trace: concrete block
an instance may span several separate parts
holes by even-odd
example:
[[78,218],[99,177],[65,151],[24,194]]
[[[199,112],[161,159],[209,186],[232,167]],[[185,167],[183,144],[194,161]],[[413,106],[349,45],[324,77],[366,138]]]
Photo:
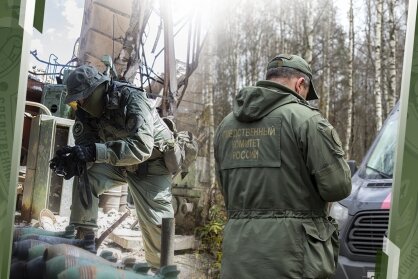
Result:
[[126,249],[135,249],[142,248],[143,246],[141,232],[128,229],[115,229],[109,236],[108,238],[120,246]]
[[200,243],[195,238],[193,235],[175,235],[174,244],[174,249],[175,251],[192,249],[196,249],[198,248]]
[[115,1],[113,0],[93,0],[93,5],[100,5],[109,9],[110,9],[116,13],[124,14],[125,15],[130,16],[132,11],[132,0],[128,0],[118,1],[118,5],[115,5]]
[[[141,235],[140,231],[135,231],[128,229],[116,229],[109,235],[109,239],[111,240],[120,246],[126,249],[135,249],[142,248],[143,244]],[[191,236],[183,235],[175,235],[174,244],[174,249],[175,251],[191,249],[198,249],[199,243],[194,236],[190,235]]]
[[102,56],[106,54],[112,56],[113,59],[114,54],[119,53],[122,48],[122,44],[117,41],[113,41],[112,38],[97,31],[93,29],[89,29],[87,33],[86,38],[88,38],[85,43],[84,48],[84,53],[88,53],[93,56],[100,60],[101,60]]
[[89,27],[94,29],[100,32],[116,39],[124,38],[127,30],[129,26],[129,18],[116,13],[111,10],[100,5],[92,5],[92,16],[89,21]]

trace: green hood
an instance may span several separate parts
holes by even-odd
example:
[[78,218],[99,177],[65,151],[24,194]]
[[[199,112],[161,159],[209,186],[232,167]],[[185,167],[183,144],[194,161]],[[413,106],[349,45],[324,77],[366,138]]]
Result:
[[256,83],[256,86],[251,86],[241,89],[234,100],[233,107],[233,114],[240,122],[250,122],[258,120],[269,114],[273,110],[283,105],[290,103],[303,102],[301,103],[307,104],[307,102],[295,92],[288,88],[275,82],[262,80]]

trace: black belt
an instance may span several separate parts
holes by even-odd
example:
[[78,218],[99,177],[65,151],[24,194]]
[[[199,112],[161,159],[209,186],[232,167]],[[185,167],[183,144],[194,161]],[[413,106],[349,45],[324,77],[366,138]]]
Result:
[[299,210],[277,209],[241,209],[239,210],[227,210],[230,219],[251,219],[282,218],[316,218],[327,217],[326,213],[322,210]]

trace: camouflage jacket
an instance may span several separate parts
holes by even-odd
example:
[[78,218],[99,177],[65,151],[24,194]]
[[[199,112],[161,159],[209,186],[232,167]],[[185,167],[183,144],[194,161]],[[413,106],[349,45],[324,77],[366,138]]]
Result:
[[319,112],[287,87],[268,81],[259,81],[256,86],[243,88],[234,100],[233,112],[224,118],[217,130],[214,141],[217,176],[223,193],[228,215],[228,221],[224,231],[223,254],[221,278],[328,278],[335,270],[338,257],[338,234],[337,225],[333,219],[327,215],[327,203],[345,198],[351,192],[351,177],[350,170],[343,157],[342,145],[335,130],[328,121],[321,116]]
[[96,163],[108,163],[117,166],[126,166],[135,165],[145,161],[151,157],[163,156],[159,151],[163,151],[167,144],[171,144],[174,140],[173,134],[160,117],[157,111],[153,106],[152,101],[147,98],[146,93],[135,89],[122,83],[114,82],[114,89],[107,92],[107,100],[103,115],[99,118],[93,117],[79,107],[76,112],[76,120],[73,128],[73,132],[76,144],[83,144],[96,143]]

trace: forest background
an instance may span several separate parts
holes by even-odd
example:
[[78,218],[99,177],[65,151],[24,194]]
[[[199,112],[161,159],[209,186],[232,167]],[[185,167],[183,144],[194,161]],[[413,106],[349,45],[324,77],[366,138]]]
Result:
[[[223,2],[215,12],[211,27],[208,32],[197,70],[191,77],[186,93],[194,99],[194,104],[187,104],[188,117],[179,120],[184,129],[192,130],[207,129],[207,139],[211,141],[215,129],[222,119],[230,112],[233,98],[243,86],[254,85],[256,81],[264,79],[266,63],[277,54],[284,53],[300,55],[311,64],[313,71],[313,81],[320,96],[319,101],[312,102],[337,130],[343,143],[347,159],[352,159],[359,163],[367,151],[386,117],[399,98],[403,60],[408,4],[408,0],[349,0],[345,2],[336,0],[318,0],[314,1],[298,0],[291,1],[245,0],[231,0]],[[211,144],[207,144],[204,153],[213,153]],[[202,114],[194,120],[194,113],[204,110]]]

